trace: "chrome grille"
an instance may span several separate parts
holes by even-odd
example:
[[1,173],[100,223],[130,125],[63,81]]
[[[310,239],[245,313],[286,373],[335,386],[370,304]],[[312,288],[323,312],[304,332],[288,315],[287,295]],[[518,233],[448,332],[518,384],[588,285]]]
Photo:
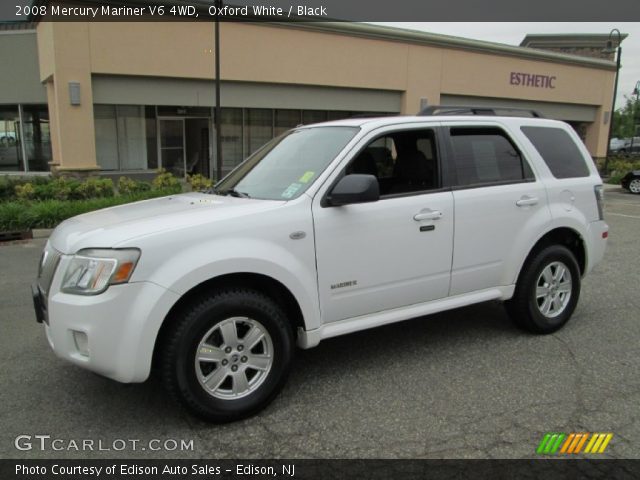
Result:
[[41,258],[38,273],[38,284],[43,295],[47,297],[50,286],[61,256],[61,253],[51,247],[47,244]]

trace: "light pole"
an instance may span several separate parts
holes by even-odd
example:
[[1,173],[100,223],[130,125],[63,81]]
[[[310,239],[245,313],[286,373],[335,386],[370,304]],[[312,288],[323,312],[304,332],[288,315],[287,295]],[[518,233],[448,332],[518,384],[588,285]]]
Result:
[[640,81],[637,81],[634,89],[632,95],[636,95],[636,100],[633,105],[632,120],[632,133],[630,145],[629,152],[632,156],[633,152],[634,141],[636,133],[636,116],[638,112],[638,103],[640,96]]
[[[615,107],[618,85],[618,80],[620,68],[622,51],[621,47],[622,35],[618,29],[613,29],[609,34],[606,46],[602,53],[617,53],[616,58],[616,71],[614,89],[610,116],[609,121],[609,127],[607,143],[607,153],[604,166],[604,174],[607,173],[609,158],[611,154],[611,141],[613,124],[615,111]],[[617,44],[614,48],[613,37],[614,33],[617,34]]]
[[220,86],[221,82],[220,75],[220,34],[219,27],[220,19],[219,13],[223,4],[222,0],[216,0],[215,3],[216,8],[215,23],[215,78],[215,116],[214,121],[216,133],[216,182],[220,181],[222,177],[222,148],[221,141],[222,137],[221,132],[221,117],[220,94]]

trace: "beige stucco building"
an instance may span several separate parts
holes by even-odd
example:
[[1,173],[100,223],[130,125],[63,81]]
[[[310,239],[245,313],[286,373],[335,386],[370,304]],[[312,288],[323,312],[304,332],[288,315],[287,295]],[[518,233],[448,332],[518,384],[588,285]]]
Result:
[[[269,139],[296,125],[361,114],[414,114],[428,104],[533,108],[548,117],[567,121],[578,131],[593,157],[605,157],[616,65],[612,60],[531,48],[510,46],[363,24],[343,23],[280,24],[268,23],[221,23],[221,128],[223,160],[225,173]],[[7,171],[85,171],[142,173],[164,167],[180,175],[194,171],[210,175],[215,171],[214,92],[214,24],[203,22],[95,22],[41,22],[36,25],[0,30],[0,62],[16,66],[0,79],[0,130],[12,130],[24,141],[6,142],[0,149],[0,169]],[[8,163],[2,148],[17,152]]]

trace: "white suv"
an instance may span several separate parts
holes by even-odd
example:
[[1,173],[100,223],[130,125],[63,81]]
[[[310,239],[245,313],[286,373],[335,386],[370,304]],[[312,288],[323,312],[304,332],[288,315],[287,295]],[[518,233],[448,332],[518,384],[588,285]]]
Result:
[[45,249],[33,294],[38,319],[44,322],[48,341],[58,356],[119,382],[143,382],[155,366],[169,391],[195,414],[213,421],[228,421],[254,414],[274,398],[285,382],[296,346],[311,349],[323,339],[485,301],[504,300],[512,319],[525,330],[542,334],[557,331],[569,320],[578,302],[581,280],[603,257],[609,228],[603,220],[601,180],[585,147],[567,123],[536,118],[500,116],[438,116],[434,115],[345,120],[299,127],[269,142],[218,183],[210,193],[188,193],[106,209],[66,220],[53,232]]

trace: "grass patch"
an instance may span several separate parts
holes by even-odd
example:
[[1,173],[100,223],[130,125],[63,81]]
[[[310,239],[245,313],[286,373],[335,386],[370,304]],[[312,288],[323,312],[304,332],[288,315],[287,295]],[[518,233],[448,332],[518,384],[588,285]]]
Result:
[[34,228],[52,228],[68,218],[85,213],[105,208],[157,197],[180,193],[175,187],[170,189],[154,190],[110,197],[94,198],[83,200],[63,200],[19,201],[0,202],[0,231],[28,230]]

